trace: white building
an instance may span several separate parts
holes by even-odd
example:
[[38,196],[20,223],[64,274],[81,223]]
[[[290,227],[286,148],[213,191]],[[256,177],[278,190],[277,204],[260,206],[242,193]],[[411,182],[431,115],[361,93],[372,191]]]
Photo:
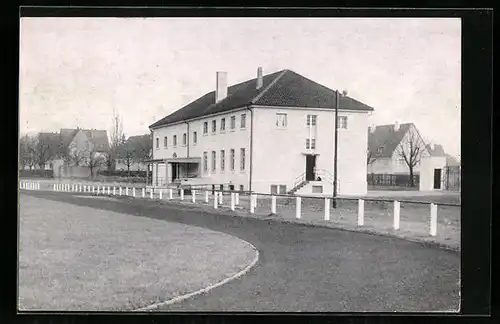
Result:
[[[333,188],[334,153],[334,113],[336,92],[289,70],[284,70],[263,76],[261,67],[255,79],[227,87],[227,74],[221,71],[216,73],[216,89],[149,126],[153,136],[153,186],[163,186],[181,181],[193,184],[264,193],[277,192],[315,193],[332,194]],[[338,115],[339,138],[338,143],[338,195],[366,195],[367,187],[366,177],[367,169],[366,163],[368,115],[374,109],[348,96],[340,95]]]
[[[368,129],[368,174],[385,175],[389,176],[392,175],[409,175],[409,163],[413,164],[413,176],[419,175],[419,191],[442,190],[445,179],[444,170],[451,159],[447,157],[441,145],[430,145],[426,144],[415,125],[412,123],[405,123],[401,124],[397,122],[394,124],[373,126]],[[406,153],[401,155],[402,150]]]

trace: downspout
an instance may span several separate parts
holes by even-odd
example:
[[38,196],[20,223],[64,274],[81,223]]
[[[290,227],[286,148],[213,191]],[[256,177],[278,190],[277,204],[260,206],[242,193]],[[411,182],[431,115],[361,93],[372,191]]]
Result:
[[252,181],[253,161],[253,110],[249,107],[247,107],[247,110],[249,110],[251,115],[250,122],[250,143],[249,162],[249,189],[250,195],[252,192]]
[[185,124],[186,122],[187,128],[187,134],[186,132],[187,136],[186,138],[187,152],[187,158],[189,158],[189,142],[190,144],[189,137],[190,132],[189,125],[189,121],[188,123],[185,119],[184,122]]

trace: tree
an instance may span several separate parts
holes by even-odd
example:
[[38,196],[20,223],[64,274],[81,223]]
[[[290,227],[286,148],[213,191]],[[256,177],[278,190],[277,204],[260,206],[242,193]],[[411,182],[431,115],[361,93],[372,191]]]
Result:
[[94,176],[95,170],[99,167],[104,163],[104,157],[102,156],[97,152],[93,149],[88,152],[88,156],[85,160],[85,164],[87,165],[90,170],[90,175],[92,179]]
[[110,146],[108,151],[105,155],[105,162],[109,171],[114,170],[116,162],[117,154],[118,149],[125,143],[125,135],[123,132],[123,124],[121,119],[119,115],[114,112],[113,117],[113,124],[111,132],[110,141]]
[[20,138],[19,145],[19,165],[23,171],[28,165],[32,169],[35,164],[34,154],[33,152],[35,144],[35,139],[26,134]]
[[410,129],[405,136],[398,146],[398,154],[409,168],[410,184],[411,188],[415,186],[414,179],[414,168],[419,164],[421,160],[422,154],[425,150],[425,144],[417,132]]
[[367,165],[369,165],[373,163],[377,158],[375,154],[376,153],[374,153],[369,149],[367,149]]
[[78,149],[80,148],[67,148],[67,152],[66,153],[63,157],[64,161],[67,165],[71,165],[78,166],[82,165],[85,161],[87,153],[86,150]]
[[33,155],[34,160],[34,164],[38,165],[41,169],[45,166],[46,162],[53,158],[56,153],[54,145],[46,135],[38,134],[35,138],[31,146],[30,144],[30,149]]

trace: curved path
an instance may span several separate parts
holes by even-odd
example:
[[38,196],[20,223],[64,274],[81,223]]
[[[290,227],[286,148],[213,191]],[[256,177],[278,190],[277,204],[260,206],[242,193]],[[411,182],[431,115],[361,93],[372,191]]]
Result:
[[146,199],[121,198],[116,201],[77,198],[69,194],[47,192],[29,192],[30,195],[134,215],[171,221],[203,227],[233,235],[251,243],[260,251],[259,262],[247,274],[209,292],[163,308],[172,311],[196,311],[327,312],[352,312],[367,311],[380,312],[457,311],[459,306],[459,275],[460,257],[459,253],[430,247],[396,238],[317,227],[311,227],[295,224],[286,224],[264,220],[219,214],[172,205],[155,203]]

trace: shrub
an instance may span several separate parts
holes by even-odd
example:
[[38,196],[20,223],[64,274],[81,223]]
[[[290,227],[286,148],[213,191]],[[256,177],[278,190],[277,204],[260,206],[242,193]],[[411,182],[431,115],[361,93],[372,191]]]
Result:
[[32,170],[20,170],[19,173],[19,177],[24,178],[28,178],[32,177],[39,178],[53,178],[53,170],[38,169],[34,169]]

